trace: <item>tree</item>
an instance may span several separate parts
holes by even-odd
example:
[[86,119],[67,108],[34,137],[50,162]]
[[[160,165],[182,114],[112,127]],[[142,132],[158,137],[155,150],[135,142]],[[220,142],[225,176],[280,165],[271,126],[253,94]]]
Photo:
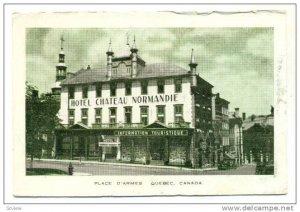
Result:
[[42,149],[48,148],[53,145],[53,141],[51,142],[43,140],[42,135],[44,134],[48,135],[52,134],[55,128],[59,123],[58,117],[56,116],[60,106],[58,101],[52,96],[43,94],[39,97],[37,89],[34,86],[30,85],[26,81],[26,154],[31,156],[31,161],[35,157],[41,158],[42,154]]

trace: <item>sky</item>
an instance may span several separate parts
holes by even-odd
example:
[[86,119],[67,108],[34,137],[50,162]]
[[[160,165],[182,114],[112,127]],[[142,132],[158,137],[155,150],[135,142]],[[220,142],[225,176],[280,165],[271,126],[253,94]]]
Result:
[[193,48],[197,63],[197,71],[201,77],[214,86],[213,91],[230,102],[230,111],[237,107],[248,116],[253,114],[260,115],[269,114],[271,105],[274,105],[273,88],[274,53],[274,43],[273,28],[139,28],[121,29],[95,28],[91,29],[87,28],[74,29],[66,28],[62,29],[50,28],[28,28],[26,34],[26,81],[37,87],[40,93],[50,92],[51,88],[55,82],[56,67],[61,44],[60,39],[63,34],[64,40],[63,46],[66,57],[67,72],[75,72],[90,65],[94,69],[106,66],[106,53],[110,39],[115,56],[128,55],[129,51],[127,39],[131,45],[135,35],[138,55],[146,61],[146,65],[153,63],[172,63],[187,69],[191,55],[191,49]]

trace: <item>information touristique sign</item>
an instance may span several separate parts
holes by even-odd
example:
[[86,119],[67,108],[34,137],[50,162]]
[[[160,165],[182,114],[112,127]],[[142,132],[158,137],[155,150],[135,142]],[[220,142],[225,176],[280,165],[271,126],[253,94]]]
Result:
[[126,129],[128,130],[118,130],[114,131],[114,135],[119,136],[187,136],[189,135],[188,130],[174,129],[142,129],[130,130]]

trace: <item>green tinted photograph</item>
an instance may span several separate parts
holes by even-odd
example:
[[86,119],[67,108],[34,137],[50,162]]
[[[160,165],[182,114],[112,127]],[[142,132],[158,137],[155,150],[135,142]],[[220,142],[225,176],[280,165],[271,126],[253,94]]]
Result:
[[274,175],[274,28],[252,27],[238,27],[234,28],[26,28],[26,175],[84,176],[103,175]]

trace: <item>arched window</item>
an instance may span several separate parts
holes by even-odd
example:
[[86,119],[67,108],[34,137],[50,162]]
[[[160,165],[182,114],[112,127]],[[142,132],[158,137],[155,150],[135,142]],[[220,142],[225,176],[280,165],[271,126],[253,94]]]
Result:
[[121,62],[118,66],[118,75],[126,75],[127,71],[127,68],[125,63]]

